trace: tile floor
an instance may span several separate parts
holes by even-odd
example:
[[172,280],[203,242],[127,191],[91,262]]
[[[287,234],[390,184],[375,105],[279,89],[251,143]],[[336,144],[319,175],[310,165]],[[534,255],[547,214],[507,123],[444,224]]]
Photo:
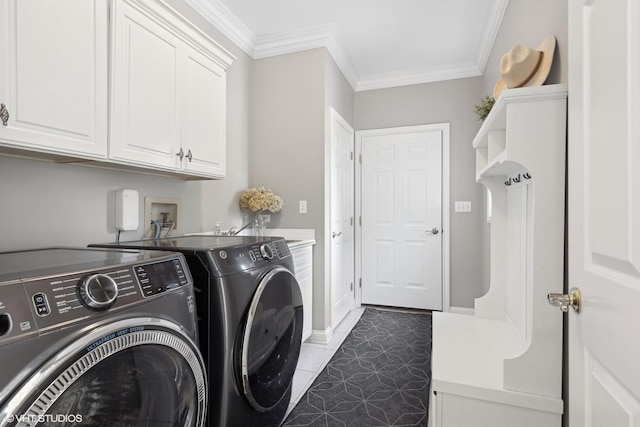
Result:
[[300,400],[316,378],[327,364],[356,324],[360,318],[364,311],[364,307],[356,308],[349,313],[334,330],[334,334],[330,342],[326,344],[312,343],[307,340],[302,345],[298,363],[293,379],[292,394],[290,402],[285,419]]

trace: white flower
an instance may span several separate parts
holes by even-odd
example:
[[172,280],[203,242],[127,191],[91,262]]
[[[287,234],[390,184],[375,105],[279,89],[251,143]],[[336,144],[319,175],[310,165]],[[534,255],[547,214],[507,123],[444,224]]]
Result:
[[263,187],[258,188],[251,188],[244,191],[240,197],[239,206],[242,211],[261,212],[268,211],[272,213],[279,212],[283,206],[283,199],[275,194],[270,189],[266,189]]

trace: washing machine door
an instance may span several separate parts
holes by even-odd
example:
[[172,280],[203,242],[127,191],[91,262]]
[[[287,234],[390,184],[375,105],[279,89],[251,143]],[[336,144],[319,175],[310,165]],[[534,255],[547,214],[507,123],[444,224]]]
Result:
[[242,349],[241,360],[243,390],[247,400],[253,408],[260,412],[265,412],[276,406],[287,393],[292,381],[301,347],[303,315],[302,298],[298,283],[291,271],[283,267],[276,267],[262,277],[250,306],[242,339]]
[[52,357],[17,390],[0,412],[0,426],[10,425],[27,426],[68,426],[81,425],[106,427],[117,426],[203,426],[205,421],[207,398],[206,378],[202,359],[194,343],[183,333],[178,325],[161,319],[149,318],[131,318],[98,328]]

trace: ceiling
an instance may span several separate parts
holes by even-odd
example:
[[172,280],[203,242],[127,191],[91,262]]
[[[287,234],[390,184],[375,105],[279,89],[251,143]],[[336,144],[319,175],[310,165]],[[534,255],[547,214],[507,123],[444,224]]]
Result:
[[509,0],[222,0],[186,0],[245,52],[255,59],[321,47],[327,48],[353,89],[357,91],[469,77],[482,75],[490,52]]

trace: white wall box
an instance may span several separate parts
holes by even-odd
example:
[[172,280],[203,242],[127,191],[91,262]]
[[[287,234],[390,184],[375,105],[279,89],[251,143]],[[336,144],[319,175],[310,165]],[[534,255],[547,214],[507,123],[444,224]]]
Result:
[[112,4],[112,70],[109,160],[133,166],[142,166],[158,170],[183,173],[192,177],[223,178],[226,173],[226,69],[236,58],[160,0],[114,0]]
[[313,287],[313,253],[312,249],[315,242],[314,240],[305,240],[298,243],[294,242],[289,244],[290,251],[293,259],[295,270],[295,276],[299,284],[303,299],[303,330],[302,341],[308,339],[312,333],[312,315],[313,303],[312,299]]
[[0,120],[0,152],[13,154],[28,150],[44,157],[48,154],[97,159],[105,159],[107,155],[108,57],[108,0],[66,0],[62,2],[44,2],[37,0],[4,0],[0,6],[0,102],[3,106],[4,120]]
[[483,297],[476,299],[474,315],[433,313],[432,385],[430,425],[441,427],[464,426],[561,426],[563,409],[562,390],[562,354],[563,320],[561,311],[547,303],[547,293],[562,293],[564,274],[565,163],[567,90],[566,85],[549,85],[538,87],[504,90],[472,142],[477,154],[476,168],[477,180],[490,190],[492,203],[490,265],[490,289]]

